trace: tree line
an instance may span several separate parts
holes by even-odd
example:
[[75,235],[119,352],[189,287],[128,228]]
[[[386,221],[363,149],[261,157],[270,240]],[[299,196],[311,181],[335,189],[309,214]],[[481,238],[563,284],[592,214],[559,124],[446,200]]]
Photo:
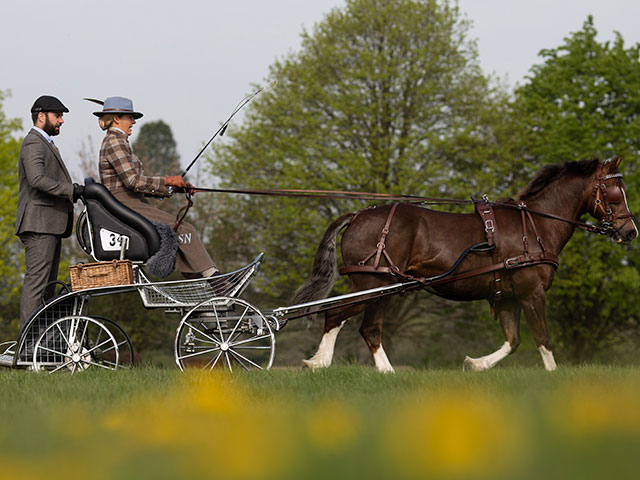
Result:
[[[630,209],[636,212],[640,206],[638,155],[640,144],[640,45],[628,46],[617,32],[613,41],[599,42],[593,17],[587,17],[579,31],[568,33],[559,47],[540,50],[540,63],[532,66],[522,84],[513,89],[480,69],[476,41],[469,36],[469,23],[455,3],[447,0],[347,0],[345,7],[333,9],[310,31],[303,31],[299,48],[271,64],[268,77],[278,81],[278,87],[254,99],[241,123],[230,126],[226,142],[215,145],[205,159],[210,181],[228,188],[293,188],[365,191],[468,199],[486,193],[493,199],[515,196],[543,164],[621,155]],[[226,270],[241,266],[261,250],[266,253],[261,275],[251,284],[250,299],[261,308],[285,305],[309,273],[315,249],[324,229],[337,215],[368,206],[360,201],[296,199],[200,194],[190,218],[200,228],[215,259]],[[638,314],[633,295],[640,285],[638,247],[634,244],[623,248],[593,234],[578,232],[563,251],[555,280],[548,297],[548,321],[560,361],[634,361],[626,355],[638,346]],[[385,324],[389,357],[415,365],[442,365],[460,361],[459,348],[491,347],[500,334],[484,303],[453,304],[425,294],[396,298],[396,318]],[[3,304],[0,333],[7,330],[19,291],[20,249],[12,235],[17,179],[18,124],[0,114],[0,163],[2,179],[2,278]],[[163,123],[144,134],[144,124],[133,147],[151,173],[165,173],[150,162],[157,158],[179,162],[169,126]],[[279,363],[298,361],[319,340],[317,324],[309,333],[301,321],[279,333]],[[158,328],[157,313],[136,314],[129,321],[143,347],[151,349],[173,328]],[[336,286],[336,294],[346,290],[345,281]],[[420,348],[429,342],[429,358]]]

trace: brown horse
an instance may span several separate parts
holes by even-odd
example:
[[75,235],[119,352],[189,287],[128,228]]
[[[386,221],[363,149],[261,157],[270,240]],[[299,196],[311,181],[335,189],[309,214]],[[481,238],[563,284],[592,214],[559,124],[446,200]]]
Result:
[[[550,288],[555,272],[555,260],[577,226],[586,227],[578,221],[587,212],[600,222],[600,233],[607,232],[617,243],[628,243],[639,234],[627,204],[622,175],[617,171],[621,160],[617,157],[601,164],[597,159],[544,166],[515,199],[492,204],[494,215],[489,223],[477,213],[459,214],[436,211],[413,204],[403,203],[394,208],[388,205],[341,216],[327,229],[316,253],[311,277],[296,293],[293,303],[303,303],[325,298],[330,292],[336,277],[336,246],[338,234],[347,225],[341,243],[343,260],[347,266],[368,265],[365,269],[354,267],[349,273],[351,291],[355,292],[387,285],[412,278],[431,278],[449,270],[458,259],[463,259],[449,277],[434,284],[429,290],[442,297],[458,301],[488,299],[501,325],[506,341],[497,351],[479,358],[465,357],[464,369],[484,370],[492,367],[519,347],[520,314],[523,310],[547,371],[556,368],[546,323],[546,291]],[[340,307],[326,312],[324,332],[317,354],[302,363],[311,368],[327,367],[331,364],[337,335],[348,318],[364,311],[360,332],[370,350],[377,369],[382,372],[394,372],[381,344],[382,326],[389,297]],[[473,251],[464,257],[462,253],[472,245],[489,241],[484,228],[493,232],[494,250]],[[546,258],[540,262],[520,262],[524,258]],[[374,260],[380,264],[379,272],[371,273]],[[380,234],[386,226],[388,233]]]

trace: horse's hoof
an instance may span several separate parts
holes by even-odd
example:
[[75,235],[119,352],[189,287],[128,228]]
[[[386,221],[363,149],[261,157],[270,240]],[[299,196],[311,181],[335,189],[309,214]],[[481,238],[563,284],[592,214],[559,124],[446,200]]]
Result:
[[302,367],[304,368],[308,368],[313,371],[320,368],[324,368],[326,366],[316,362],[315,362],[311,359],[309,360],[302,360]]
[[474,361],[476,360],[468,356],[466,356],[463,363],[463,371],[480,371],[484,369]]

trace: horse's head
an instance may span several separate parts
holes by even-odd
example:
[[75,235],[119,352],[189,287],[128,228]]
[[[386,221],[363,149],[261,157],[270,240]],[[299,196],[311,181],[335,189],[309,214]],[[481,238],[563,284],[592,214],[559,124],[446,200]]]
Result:
[[629,243],[639,234],[633,219],[633,215],[630,211],[627,202],[624,183],[618,169],[621,162],[621,158],[617,156],[599,165],[591,194],[588,200],[587,212],[600,222],[600,227],[618,243]]

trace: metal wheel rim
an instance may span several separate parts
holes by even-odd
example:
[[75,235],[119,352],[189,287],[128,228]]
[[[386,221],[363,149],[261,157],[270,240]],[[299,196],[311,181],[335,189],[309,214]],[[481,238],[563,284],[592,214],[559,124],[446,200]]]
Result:
[[[92,318],[104,324],[114,337],[118,348],[118,355],[119,359],[117,368],[127,369],[133,367],[134,363],[134,352],[133,345],[130,338],[124,329],[116,322],[106,317],[102,316],[91,315]],[[127,356],[123,348],[124,346],[129,353],[129,361],[125,360]],[[122,338],[122,340],[118,340],[117,336],[114,331],[118,333]]]
[[[211,370],[220,366],[229,371],[258,369],[267,370],[271,368],[275,355],[275,337],[272,329],[265,317],[257,308],[242,299],[227,297],[215,297],[199,304],[184,316],[177,329],[174,348],[174,354],[177,365],[183,372],[186,366],[185,361],[201,361],[200,369]],[[225,320],[230,317],[223,315],[224,311],[218,304],[236,305],[243,311],[238,318],[231,317],[229,323]],[[251,318],[256,318],[262,325],[262,331],[256,327],[255,335],[242,335],[248,332],[240,332],[241,328],[247,329],[251,323]],[[195,337],[193,341],[193,349],[189,351],[185,341],[190,330]],[[206,304],[210,308],[206,313],[210,315],[206,320],[198,316],[202,314],[199,309]],[[225,322],[225,328],[221,325]]]
[[[71,374],[85,370],[92,366],[109,370],[114,370],[118,369],[119,351],[116,340],[106,326],[99,321],[90,317],[74,315],[58,319],[46,328],[38,338],[34,347],[32,364],[35,371],[43,371],[51,367],[50,373],[70,370]],[[115,355],[115,362],[106,361],[93,357],[113,351]],[[91,342],[89,327],[91,325],[97,328],[98,336]],[[50,360],[44,362],[40,359],[44,357]]]

